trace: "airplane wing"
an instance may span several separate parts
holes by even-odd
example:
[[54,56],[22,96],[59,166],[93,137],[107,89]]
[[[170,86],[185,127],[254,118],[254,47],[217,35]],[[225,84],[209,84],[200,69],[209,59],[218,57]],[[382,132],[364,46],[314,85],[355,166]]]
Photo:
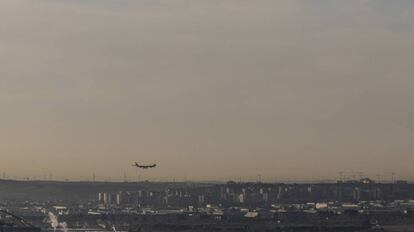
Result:
[[135,166],[139,168],[146,169],[150,168],[154,168],[158,165],[155,164],[149,165],[140,165],[137,163],[136,163],[131,166]]

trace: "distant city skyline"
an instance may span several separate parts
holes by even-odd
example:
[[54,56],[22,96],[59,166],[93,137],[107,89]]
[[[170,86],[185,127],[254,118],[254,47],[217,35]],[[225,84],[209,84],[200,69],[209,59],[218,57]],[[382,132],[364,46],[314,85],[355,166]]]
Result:
[[346,172],[340,172],[335,175],[334,173],[329,177],[322,179],[302,177],[284,176],[285,177],[265,176],[258,174],[256,176],[234,177],[222,177],[215,179],[200,179],[184,176],[180,178],[168,177],[160,177],[155,174],[151,175],[144,173],[137,175],[130,172],[124,172],[121,177],[117,175],[111,176],[106,175],[98,176],[93,173],[89,176],[82,177],[68,178],[64,176],[56,176],[52,173],[40,175],[21,175],[2,173],[0,179],[4,180],[27,181],[53,181],[96,182],[144,182],[148,181],[153,182],[209,182],[213,183],[216,182],[225,183],[230,181],[246,183],[248,182],[279,183],[333,183],[339,181],[359,181],[369,179],[377,183],[394,183],[398,181],[407,181],[410,183],[414,181],[414,179],[400,178],[396,172],[371,174],[366,175],[363,173],[360,175],[355,175],[350,173],[361,173],[359,172],[349,172],[349,174],[341,174]]
[[123,180],[125,175],[132,180],[138,179],[138,171],[131,166],[132,162],[158,163],[157,169],[140,172],[142,179],[159,180],[254,180],[260,173],[262,180],[318,180],[337,179],[339,172],[363,172],[375,180],[377,174],[396,172],[399,179],[414,180],[414,109],[412,101],[414,97],[414,0],[371,0],[359,1],[337,0],[260,0],[256,1],[226,0],[1,0],[0,8],[0,172],[12,178],[41,177],[63,180],[93,180]]

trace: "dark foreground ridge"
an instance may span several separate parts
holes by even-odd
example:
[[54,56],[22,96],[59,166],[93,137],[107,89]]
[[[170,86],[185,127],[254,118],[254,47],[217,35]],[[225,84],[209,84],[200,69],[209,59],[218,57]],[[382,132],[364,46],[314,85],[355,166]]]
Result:
[[[173,193],[177,191],[181,193],[179,202],[186,201],[193,201],[192,206],[199,201],[203,204],[208,202],[233,205],[238,202],[243,203],[284,202],[296,203],[326,201],[354,202],[361,201],[383,200],[387,201],[396,200],[405,200],[414,199],[414,184],[403,181],[397,181],[393,183],[377,183],[366,178],[360,181],[352,181],[332,183],[293,184],[275,183],[243,183],[229,182],[225,184],[192,183],[176,182],[73,182],[37,181],[22,181],[0,180],[0,198],[7,201],[13,200],[18,201],[64,201],[95,200],[100,193],[109,193],[115,199],[117,193],[134,193],[151,194],[154,201],[160,204],[156,206],[165,207],[161,204],[165,198],[178,198]],[[172,200],[170,204],[174,204]]]

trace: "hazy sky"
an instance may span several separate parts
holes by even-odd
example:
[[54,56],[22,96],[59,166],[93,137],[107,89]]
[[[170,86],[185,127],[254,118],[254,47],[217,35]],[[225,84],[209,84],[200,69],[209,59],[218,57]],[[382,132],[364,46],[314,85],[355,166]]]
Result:
[[124,171],[131,180],[138,175],[130,162],[159,163],[159,169],[141,173],[144,178],[169,180],[186,178],[191,180],[234,179],[254,180],[259,172],[265,180],[292,179],[336,179],[338,171],[363,171],[370,176],[395,170],[400,178],[414,179],[414,0],[155,0],[0,0],[0,171],[11,177],[41,176],[52,171],[55,178],[86,179],[96,173],[97,179],[122,180]]

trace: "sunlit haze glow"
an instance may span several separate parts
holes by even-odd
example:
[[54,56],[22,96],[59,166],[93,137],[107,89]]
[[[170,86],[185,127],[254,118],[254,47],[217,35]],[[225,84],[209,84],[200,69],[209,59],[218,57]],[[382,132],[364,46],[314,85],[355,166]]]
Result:
[[125,174],[129,180],[137,180],[138,171],[131,166],[132,162],[157,163],[159,168],[140,172],[141,179],[160,180],[227,180],[232,179],[255,180],[260,173],[263,180],[323,180],[336,178],[339,171],[360,171],[372,176],[394,171],[398,178],[414,180],[414,76],[414,1],[410,0],[302,0],[15,0],[0,0],[0,172],[11,178],[49,178],[49,172],[56,179],[87,180],[95,173],[97,180],[123,180]]

